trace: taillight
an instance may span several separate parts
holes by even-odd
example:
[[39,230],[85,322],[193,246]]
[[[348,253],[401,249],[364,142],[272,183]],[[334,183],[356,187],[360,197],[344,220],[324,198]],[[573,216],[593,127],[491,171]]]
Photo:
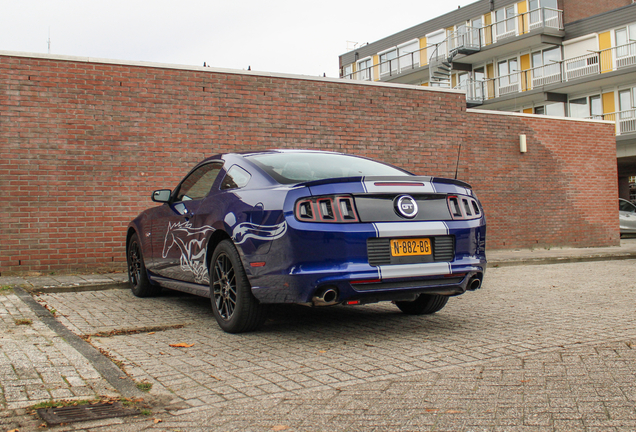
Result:
[[326,196],[307,198],[297,201],[295,207],[295,215],[297,219],[301,221],[314,222],[346,223],[351,222],[358,222],[359,220],[352,197],[347,195],[335,195],[333,196]]
[[451,215],[454,220],[459,220],[476,219],[481,217],[481,212],[480,207],[476,200],[470,197],[462,196],[448,196],[447,199],[448,207]]

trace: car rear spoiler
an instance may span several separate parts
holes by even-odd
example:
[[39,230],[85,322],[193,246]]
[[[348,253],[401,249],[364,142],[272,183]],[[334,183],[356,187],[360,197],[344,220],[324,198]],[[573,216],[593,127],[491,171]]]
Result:
[[361,182],[365,181],[380,182],[411,183],[414,182],[427,182],[451,184],[469,189],[473,189],[471,185],[460,180],[445,178],[441,177],[421,176],[360,176],[356,177],[348,177],[325,179],[300,183],[296,186],[304,186],[308,187],[334,183]]

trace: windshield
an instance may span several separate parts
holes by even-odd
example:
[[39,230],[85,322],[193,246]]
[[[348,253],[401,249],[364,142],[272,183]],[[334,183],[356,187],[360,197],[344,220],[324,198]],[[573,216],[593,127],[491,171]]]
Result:
[[297,152],[291,153],[259,154],[246,156],[249,160],[262,169],[279,183],[289,184],[334,178],[370,176],[409,176],[409,173],[395,167],[371,160],[350,155],[323,153]]

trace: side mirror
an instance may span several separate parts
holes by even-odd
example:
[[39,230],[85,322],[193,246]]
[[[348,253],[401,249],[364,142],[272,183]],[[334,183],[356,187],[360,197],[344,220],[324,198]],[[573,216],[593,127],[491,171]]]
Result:
[[169,202],[172,192],[172,191],[168,189],[164,189],[162,190],[158,190],[154,191],[151,197],[152,201],[161,203],[165,203]]

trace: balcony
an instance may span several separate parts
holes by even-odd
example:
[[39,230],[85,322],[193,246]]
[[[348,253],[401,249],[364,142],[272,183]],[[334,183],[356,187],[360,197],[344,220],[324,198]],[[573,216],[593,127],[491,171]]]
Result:
[[537,41],[527,41],[528,38],[544,35],[563,36],[563,13],[560,9],[540,8],[479,28],[460,26],[456,31],[449,33],[444,41],[436,44],[432,44],[418,50],[403,54],[393,59],[349,73],[341,69],[341,78],[358,80],[412,83],[429,81],[431,77],[429,70],[429,64],[452,56],[463,57],[470,57],[470,61],[474,63],[486,60],[498,55],[498,51],[513,52],[531,44],[536,45]]
[[543,66],[522,71],[517,71],[511,74],[481,81],[469,80],[455,87],[466,91],[468,103],[474,106],[499,98],[514,95],[518,98],[520,93],[539,90],[553,89],[566,86],[573,87],[579,82],[602,79],[605,84],[611,84],[616,75],[610,72],[631,71],[636,65],[636,41],[628,44],[611,48],[581,56],[556,62]]

